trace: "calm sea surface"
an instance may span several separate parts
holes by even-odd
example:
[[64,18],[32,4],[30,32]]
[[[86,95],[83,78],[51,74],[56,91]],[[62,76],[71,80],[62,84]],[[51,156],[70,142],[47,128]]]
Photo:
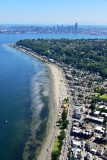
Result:
[[[18,40],[28,38],[68,38],[75,39],[86,38],[84,39],[93,38],[107,38],[107,36],[99,36],[83,35],[77,34],[69,35],[61,34],[63,35],[53,34],[16,34],[0,34],[0,160],[21,160],[22,158],[23,149],[27,140],[28,136],[29,123],[31,120],[31,116],[30,114],[32,106],[35,113],[35,125],[36,123],[38,128],[42,121],[47,119],[49,110],[46,104],[46,97],[49,97],[50,91],[50,83],[47,71],[45,64],[21,52],[16,50],[9,47],[7,44],[14,43]],[[42,130],[39,131],[35,138],[36,139],[45,132],[45,124],[42,125]],[[43,128],[44,125],[44,130]]]

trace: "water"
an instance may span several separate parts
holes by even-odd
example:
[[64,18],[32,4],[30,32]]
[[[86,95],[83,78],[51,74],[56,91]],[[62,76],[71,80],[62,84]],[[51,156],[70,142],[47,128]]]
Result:
[[[48,105],[48,101],[50,90],[50,85],[47,70],[45,64],[21,52],[11,48],[6,44],[14,43],[18,40],[28,38],[68,38],[73,39],[84,38],[88,39],[89,38],[107,38],[107,36],[96,36],[75,34],[71,35],[61,34],[62,35],[54,34],[17,34],[19,35],[11,34],[0,34],[0,160],[21,160],[22,158],[23,150],[24,146],[26,150],[27,147],[31,154],[30,157],[32,159],[34,153],[33,151],[39,146],[45,135],[45,131],[49,110]],[[24,157],[26,158],[29,152],[24,152]],[[29,138],[29,133],[33,133],[31,134]],[[31,114],[33,110],[33,114]],[[30,126],[30,122],[32,122],[31,124]],[[25,142],[27,142],[26,144],[25,146]],[[37,132],[34,131],[37,130]],[[7,119],[7,124],[6,122]],[[33,143],[33,148],[32,146]]]
[[[40,121],[44,119],[48,114],[48,109],[45,105],[46,102],[44,101],[43,97],[49,96],[49,80],[47,74],[47,69],[45,65],[37,60],[36,60],[29,56],[13,49],[1,43],[0,46],[0,159],[5,160],[21,160],[23,150],[25,142],[26,141],[28,137],[28,133],[29,123],[31,120],[31,108],[33,109],[36,117],[35,116],[35,121],[33,121],[33,126],[37,127],[37,121],[40,125]],[[46,114],[42,116],[42,111],[43,107],[45,107],[45,112]],[[8,34],[8,38],[6,43],[10,42],[9,40],[9,36]]]

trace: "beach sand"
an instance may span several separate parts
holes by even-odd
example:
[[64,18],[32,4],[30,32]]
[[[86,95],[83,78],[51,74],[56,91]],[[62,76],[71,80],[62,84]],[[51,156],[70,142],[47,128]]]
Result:
[[[52,93],[51,108],[52,106],[50,113],[52,115],[51,122],[49,126],[47,135],[45,139],[40,153],[38,157],[38,160],[51,160],[51,153],[53,149],[55,140],[55,136],[56,137],[58,133],[58,129],[56,127],[56,123],[58,119],[58,115],[60,110],[61,110],[61,105],[63,100],[68,97],[66,83],[64,76],[64,74],[62,70],[58,66],[51,64],[46,64],[48,68],[51,81],[51,89]],[[50,122],[50,117],[49,120]]]

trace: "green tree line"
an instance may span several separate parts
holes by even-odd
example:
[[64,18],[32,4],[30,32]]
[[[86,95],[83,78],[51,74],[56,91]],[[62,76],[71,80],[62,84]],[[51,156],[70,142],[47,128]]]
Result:
[[107,78],[107,40],[101,39],[78,39],[74,40],[66,39],[39,39],[35,40],[35,39],[30,40],[28,39],[24,39],[26,40],[21,40],[16,43],[18,45],[25,46],[23,47],[29,48],[33,51],[42,56],[47,56],[45,57],[53,59],[56,61],[65,63],[69,65],[69,64],[79,69],[83,69],[98,73],[104,78]]

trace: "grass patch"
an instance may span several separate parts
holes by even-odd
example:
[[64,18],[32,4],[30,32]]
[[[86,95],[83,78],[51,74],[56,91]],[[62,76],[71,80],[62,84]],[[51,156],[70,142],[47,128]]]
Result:
[[101,99],[107,100],[107,94],[102,94],[104,95],[100,96]]
[[54,147],[54,151],[59,151],[59,149],[60,143],[58,138],[56,138]]

